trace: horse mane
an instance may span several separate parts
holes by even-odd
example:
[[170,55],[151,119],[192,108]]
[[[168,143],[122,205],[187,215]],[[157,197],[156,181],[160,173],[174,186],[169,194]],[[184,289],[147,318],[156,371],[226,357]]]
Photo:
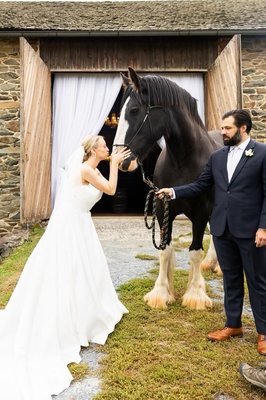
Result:
[[[141,86],[144,93],[150,97],[150,105],[159,105],[165,107],[175,107],[181,110],[186,110],[191,118],[192,118],[198,123],[203,126],[203,123],[198,113],[197,102],[195,98],[190,95],[187,91],[174,82],[169,79],[165,77],[159,76],[148,75],[141,78]],[[143,104],[145,102],[143,96],[141,98],[137,91],[133,90],[130,95]]]

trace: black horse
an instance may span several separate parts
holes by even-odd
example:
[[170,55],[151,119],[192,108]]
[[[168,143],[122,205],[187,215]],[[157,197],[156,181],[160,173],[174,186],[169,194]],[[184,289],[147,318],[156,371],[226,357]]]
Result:
[[[176,186],[191,182],[199,176],[211,153],[221,146],[222,140],[218,142],[217,137],[208,134],[198,114],[196,100],[185,90],[173,82],[160,76],[151,76],[139,77],[133,69],[129,67],[129,78],[122,74],[125,89],[118,128],[114,141],[114,145],[127,145],[132,151],[130,158],[124,161],[120,169],[124,171],[134,171],[147,156],[158,140],[164,137],[166,144],[159,156],[154,171],[154,184],[159,188]],[[169,202],[168,242],[166,248],[160,251],[160,271],[153,290],[143,297],[151,307],[164,308],[170,303],[174,302],[175,298],[172,275],[175,264],[175,255],[171,244],[172,225],[175,218],[178,214],[184,214],[191,220],[193,237],[189,250],[191,265],[188,287],[183,299],[183,305],[196,309],[203,309],[213,305],[205,290],[205,282],[201,272],[202,265],[212,267],[217,261],[213,245],[211,245],[203,264],[202,259],[202,245],[205,228],[211,214],[213,195],[211,191],[196,198],[174,200]],[[156,212],[161,229],[162,228],[163,210],[163,204],[162,200],[157,200]]]

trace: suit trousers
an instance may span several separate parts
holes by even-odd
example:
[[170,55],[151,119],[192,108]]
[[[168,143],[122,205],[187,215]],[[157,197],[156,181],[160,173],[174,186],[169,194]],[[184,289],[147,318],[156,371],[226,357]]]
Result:
[[266,246],[258,248],[257,249],[254,242],[255,238],[237,238],[232,235],[227,226],[222,236],[214,236],[213,239],[221,269],[223,273],[224,295],[224,304],[226,316],[226,322],[225,326],[235,328],[242,326],[241,318],[244,298],[244,273],[245,273],[249,294],[250,302],[258,334],[266,335]]

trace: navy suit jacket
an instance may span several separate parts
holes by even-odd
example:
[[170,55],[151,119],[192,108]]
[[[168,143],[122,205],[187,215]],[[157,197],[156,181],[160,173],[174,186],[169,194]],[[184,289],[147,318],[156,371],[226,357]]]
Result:
[[[237,238],[255,238],[255,234],[258,228],[266,229],[266,145],[250,140],[236,168],[230,182],[228,182],[227,165],[228,152],[230,147],[226,146],[212,154],[208,162],[200,176],[195,182],[185,185],[173,188],[177,198],[184,198],[197,196],[214,186],[214,204],[210,220],[211,233],[215,236],[221,236],[224,232],[227,221],[230,232]],[[253,155],[249,156],[245,155],[245,151],[252,148]]]

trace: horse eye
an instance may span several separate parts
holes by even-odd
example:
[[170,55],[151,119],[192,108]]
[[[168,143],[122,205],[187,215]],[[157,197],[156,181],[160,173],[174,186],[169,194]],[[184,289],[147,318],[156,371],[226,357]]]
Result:
[[129,111],[134,114],[138,113],[139,109],[138,107],[134,107]]

